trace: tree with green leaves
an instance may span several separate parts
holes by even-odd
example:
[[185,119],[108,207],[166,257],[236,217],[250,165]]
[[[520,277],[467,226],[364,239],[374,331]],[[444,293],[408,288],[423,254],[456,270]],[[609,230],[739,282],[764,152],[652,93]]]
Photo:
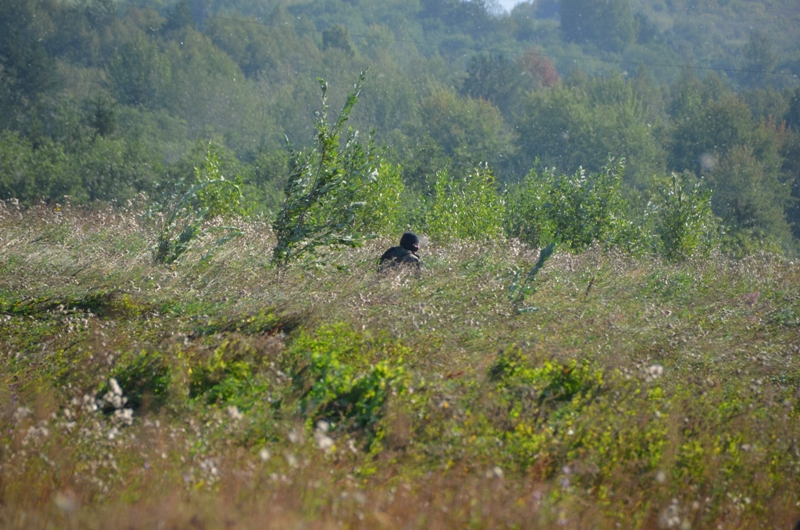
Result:
[[581,44],[592,43],[602,49],[618,52],[623,50],[637,39],[638,31],[637,24],[629,0],[562,0],[560,9],[562,33],[566,41],[572,41]]
[[566,248],[573,251],[583,251],[595,242],[611,246],[619,246],[633,250],[638,244],[638,233],[629,218],[626,202],[622,196],[621,189],[625,166],[623,159],[609,159],[604,167],[598,173],[588,173],[581,167],[572,175],[558,174],[554,168],[534,168],[521,182],[510,189],[508,196],[505,223],[506,233],[534,247],[540,248],[554,241],[558,241]]
[[285,267],[292,261],[306,255],[316,254],[321,249],[344,246],[355,247],[362,243],[362,235],[355,230],[358,213],[364,204],[359,198],[359,193],[364,183],[378,171],[378,159],[371,141],[365,147],[360,144],[356,130],[348,129],[342,146],[340,140],[344,126],[357,102],[365,76],[363,71],[337,119],[330,123],[328,119],[327,83],[319,78],[322,95],[321,108],[316,117],[316,146],[308,152],[295,151],[289,146],[291,157],[290,174],[285,190],[286,196],[281,210],[272,225],[278,242],[273,250],[273,262],[280,267]]
[[526,87],[522,86],[524,79],[521,68],[502,54],[485,54],[481,53],[472,57],[467,67],[467,76],[464,80],[461,90],[462,94],[467,95],[474,99],[483,99],[491,102],[506,114],[511,110]]
[[486,240],[494,239],[502,234],[503,210],[503,198],[498,194],[494,176],[487,163],[478,166],[463,179],[452,178],[446,169],[438,172],[434,187],[434,194],[427,209],[426,232],[432,237],[440,240],[457,239]]
[[655,245],[653,250],[671,260],[680,260],[688,258],[698,253],[707,253],[714,246],[719,224],[711,209],[711,190],[704,188],[703,183],[688,173],[677,174],[672,172],[671,177],[658,180],[657,192],[649,204],[648,215],[654,224]]
[[349,33],[343,25],[339,24],[334,24],[332,27],[323,30],[322,37],[323,50],[333,48],[339,49],[352,56],[355,52],[353,48]]
[[648,117],[630,81],[616,75],[605,78],[594,78],[578,86],[558,85],[548,90],[530,93],[517,127],[518,160],[525,172],[539,159],[544,166],[557,167],[561,172],[572,173],[581,167],[591,172],[599,172],[610,156],[626,158],[626,180],[644,189],[652,174],[662,173],[664,169],[664,155],[652,128],[648,126]]
[[181,192],[181,183],[176,183],[174,192],[166,195],[163,201],[154,205],[151,211],[158,225],[158,237],[153,249],[153,258],[156,263],[167,264],[174,262],[189,250],[201,236],[209,232],[214,232],[220,235],[216,242],[215,247],[240,234],[240,230],[232,226],[207,227],[207,222],[219,218],[225,220],[246,214],[245,200],[241,192],[241,177],[227,178],[222,171],[219,157],[212,143],[208,147],[204,166],[194,168],[194,178],[188,190]]

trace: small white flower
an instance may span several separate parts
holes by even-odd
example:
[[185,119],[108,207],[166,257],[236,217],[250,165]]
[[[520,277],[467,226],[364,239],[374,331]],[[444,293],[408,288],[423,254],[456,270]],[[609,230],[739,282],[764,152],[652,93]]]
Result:
[[302,434],[295,430],[291,431],[288,436],[290,442],[294,444],[298,444],[302,443]]
[[316,442],[317,441],[318,448],[324,451],[328,451],[333,448],[335,443],[333,439],[325,434],[318,432],[315,435]]
[[243,417],[243,415],[239,410],[237,406],[228,406],[227,408],[227,412],[230,417],[235,421],[241,420]]
[[133,422],[133,409],[128,408],[124,409],[119,409],[114,412],[114,421],[120,424],[130,426]]
[[658,364],[653,364],[647,368],[647,373],[651,378],[655,379],[659,377],[663,374],[664,369],[662,365]]
[[31,415],[32,413],[31,409],[27,407],[18,407],[13,416],[14,422],[18,422],[27,417]]
[[266,462],[271,458],[271,454],[269,450],[265,448],[263,448],[259,451],[258,455],[260,459],[264,462]]

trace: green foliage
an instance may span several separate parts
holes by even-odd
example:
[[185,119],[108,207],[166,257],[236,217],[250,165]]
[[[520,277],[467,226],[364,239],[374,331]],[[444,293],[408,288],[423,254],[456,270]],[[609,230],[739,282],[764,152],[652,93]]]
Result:
[[358,199],[361,188],[377,170],[378,161],[371,142],[364,148],[357,140],[357,132],[349,129],[343,146],[339,146],[342,129],[358,99],[365,76],[364,71],[336,121],[328,123],[327,85],[323,80],[319,80],[322,93],[322,110],[316,114],[316,147],[307,153],[291,151],[291,171],[286,187],[286,197],[281,211],[272,226],[277,238],[277,243],[273,250],[273,261],[281,267],[306,254],[312,254],[323,248],[339,246],[355,247],[361,244],[361,236],[355,232],[357,215],[365,204]]
[[38,2],[22,0],[5,0],[0,5],[0,129],[17,128],[20,121],[26,121],[26,111],[30,111],[30,106],[39,96],[50,92],[57,87],[58,78],[54,57],[48,53],[44,39],[48,26],[53,23],[47,12]]
[[703,189],[701,181],[692,183],[688,174],[684,173],[679,176],[673,173],[670,179],[663,179],[655,197],[649,205],[649,214],[655,222],[656,252],[672,260],[684,259],[697,254],[707,254],[716,243],[717,221],[711,209],[711,190]]
[[382,435],[379,423],[383,415],[386,402],[393,395],[404,392],[407,376],[404,367],[404,357],[410,354],[409,350],[384,338],[374,339],[354,331],[344,324],[337,324],[323,327],[313,335],[302,335],[294,343],[288,355],[296,364],[294,379],[297,387],[303,389],[299,405],[310,426],[321,420],[327,420],[333,429],[350,430],[365,430],[372,440],[380,440]]
[[561,29],[565,39],[580,43],[591,43],[600,48],[612,51],[621,51],[636,40],[638,33],[637,22],[633,14],[629,0],[613,0],[600,3],[594,0],[562,0],[560,9],[561,23]]
[[233,342],[224,341],[213,351],[210,358],[199,364],[193,366],[190,371],[189,390],[189,397],[210,404],[222,404],[234,400],[243,405],[251,405],[253,399],[254,383],[253,379],[255,366],[254,360],[245,355],[248,350]]
[[786,218],[786,208],[790,203],[791,188],[780,181],[777,167],[766,164],[756,156],[749,147],[737,146],[729,151],[709,174],[709,181],[714,190],[712,202],[715,211],[731,229],[732,234],[749,232],[757,240],[772,240],[787,249],[791,249],[792,239],[791,230]]
[[583,168],[570,176],[557,174],[555,169],[532,170],[520,184],[511,188],[508,198],[505,226],[507,234],[535,247],[541,247],[556,240],[572,251],[584,250],[594,242],[631,249],[636,249],[639,237],[626,211],[627,205],[621,194],[621,188],[624,169],[624,160],[610,160],[600,173],[587,175]]
[[408,208],[402,204],[402,198],[405,188],[401,175],[402,167],[382,161],[375,171],[371,174],[358,193],[357,199],[365,205],[357,211],[355,223],[358,232],[369,234],[383,234],[392,233],[402,229],[405,225],[403,222]]
[[110,61],[107,68],[108,75],[113,85],[115,95],[122,102],[129,105],[155,105],[159,103],[170,82],[171,70],[170,62],[159,49],[157,42],[144,35],[137,35],[134,39],[120,47]]
[[240,22],[240,17],[233,19],[223,16],[214,16],[207,21],[203,33],[208,36],[216,46],[227,53],[239,66],[246,76],[253,78],[257,77],[260,72],[268,72],[273,73],[280,63],[280,58],[290,53],[292,46],[298,46],[297,37],[291,30],[280,27],[260,25],[255,19],[248,18],[246,23]]
[[518,161],[526,171],[539,159],[546,167],[557,167],[560,171],[571,173],[582,167],[591,172],[600,171],[610,155],[627,160],[626,180],[640,189],[645,189],[652,174],[662,173],[665,166],[665,156],[640,97],[634,89],[634,82],[626,80],[619,75],[612,75],[605,78],[594,78],[572,86],[564,83],[548,90],[531,92],[518,123],[519,135],[516,142],[519,152]]
[[5,199],[16,198],[25,204],[29,204],[42,197],[61,197],[71,194],[73,184],[66,178],[69,174],[68,167],[68,159],[62,147],[50,141],[44,141],[36,150],[29,140],[13,132],[5,131],[0,134],[0,198]]
[[512,135],[499,110],[489,101],[457,96],[454,92],[447,90],[437,90],[431,95],[422,100],[419,105],[419,114],[420,122],[416,127],[420,137],[428,136],[442,149],[444,154],[451,159],[453,170],[460,172],[467,172],[480,163],[487,162],[493,167],[500,165],[509,153]]
[[[117,365],[110,375],[115,378],[122,389],[124,395],[127,399],[126,405],[137,410],[143,406],[154,411],[164,405],[168,397],[168,393],[172,380],[172,368],[167,362],[167,358],[163,353],[156,351],[143,351],[139,354],[133,354],[130,359]],[[104,394],[108,389],[106,384],[99,394]]]
[[504,423],[499,425],[504,441],[508,444],[506,451],[524,469],[534,464],[537,459],[544,457],[555,433],[559,427],[566,428],[581,415],[585,402],[598,392],[603,382],[603,372],[586,361],[581,363],[574,360],[564,364],[552,361],[545,361],[539,364],[527,359],[518,348],[513,347],[503,350],[489,370],[490,381],[494,383],[492,397],[496,408],[504,411],[503,417]]
[[334,48],[342,50],[349,55],[354,55],[354,51],[349,34],[346,28],[340,24],[336,24],[322,31],[322,41],[323,49],[328,50],[326,49]]
[[457,239],[490,240],[499,237],[502,233],[503,198],[498,194],[494,176],[488,165],[485,164],[477,167],[463,179],[451,178],[447,170],[439,171],[434,187],[434,193],[427,211],[426,233],[432,237],[441,240]]
[[479,54],[471,58],[467,68],[467,75],[460,91],[474,99],[483,99],[491,102],[505,113],[508,113],[519,99],[524,87],[523,82],[527,79],[520,75],[520,68],[502,54],[492,55]]
[[740,81],[743,86],[768,86],[771,80],[770,75],[778,62],[778,58],[775,52],[771,41],[768,35],[758,28],[751,33],[749,41],[743,50],[744,59],[740,76]]
[[219,246],[240,233],[235,227],[225,226],[209,227],[205,226],[207,222],[217,218],[225,220],[246,214],[244,199],[241,192],[241,178],[227,179],[220,170],[220,160],[214,149],[213,144],[209,144],[204,168],[195,167],[195,180],[189,189],[181,194],[175,193],[156,206],[158,226],[158,238],[153,251],[155,263],[172,263],[192,247],[193,243],[204,234],[211,231],[222,234],[214,246]]

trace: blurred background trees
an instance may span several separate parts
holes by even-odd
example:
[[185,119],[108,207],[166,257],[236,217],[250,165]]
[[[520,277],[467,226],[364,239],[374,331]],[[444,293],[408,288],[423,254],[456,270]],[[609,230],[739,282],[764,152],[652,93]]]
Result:
[[79,202],[124,200],[142,192],[151,194],[180,176],[193,175],[197,145],[212,142],[236,161],[244,192],[259,213],[275,212],[281,203],[288,169],[283,135],[300,149],[313,145],[318,76],[328,79],[332,104],[343,101],[357,72],[370,67],[362,96],[348,123],[363,135],[372,131],[392,174],[401,177],[403,204],[428,204],[443,171],[460,182],[486,162],[500,196],[530,173],[536,162],[561,174],[599,174],[610,156],[626,160],[620,193],[641,216],[672,173],[693,175],[711,195],[713,213],[744,246],[768,240],[788,251],[796,250],[800,226],[800,95],[799,6],[790,0],[778,0],[781,9],[767,14],[755,1],[741,0],[735,13],[716,3],[547,0],[521,3],[507,14],[492,0],[422,0],[375,3],[364,0],[267,1],[144,0],[135,6],[99,0],[65,3],[35,0],[0,0],[0,199],[18,198],[25,203],[71,196]]

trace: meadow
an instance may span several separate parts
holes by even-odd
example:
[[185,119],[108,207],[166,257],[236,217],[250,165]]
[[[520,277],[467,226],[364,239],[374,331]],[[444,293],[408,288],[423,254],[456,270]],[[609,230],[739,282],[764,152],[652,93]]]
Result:
[[595,247],[574,254],[558,248],[535,278],[522,304],[508,291],[514,279],[537,263],[539,251],[502,236],[487,242],[422,240],[422,273],[401,269],[378,273],[375,259],[400,236],[389,233],[358,248],[335,252],[325,267],[297,262],[279,270],[270,262],[276,241],[268,221],[240,220],[240,236],[218,247],[209,229],[192,249],[169,265],[153,263],[157,230],[136,204],[89,208],[42,204],[28,208],[0,202],[0,529],[99,528],[454,528],[717,529],[790,528],[800,513],[800,266],[789,258],[763,252],[736,259],[717,253],[676,262]]

